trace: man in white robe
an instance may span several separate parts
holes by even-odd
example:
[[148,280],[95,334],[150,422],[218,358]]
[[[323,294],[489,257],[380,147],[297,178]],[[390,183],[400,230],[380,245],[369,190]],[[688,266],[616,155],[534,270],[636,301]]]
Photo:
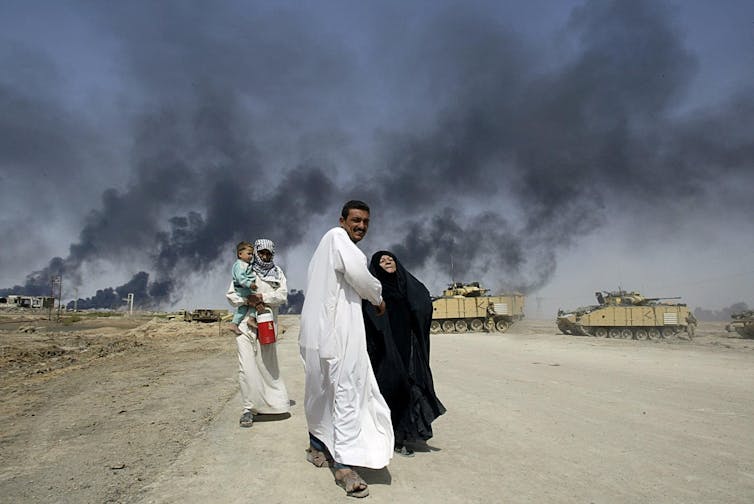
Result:
[[273,263],[274,243],[267,239],[257,239],[254,244],[251,264],[256,276],[256,292],[246,298],[239,296],[232,280],[225,296],[234,308],[248,303],[258,309],[246,313],[238,327],[241,333],[236,338],[239,367],[239,380],[243,409],[239,424],[243,428],[252,427],[255,414],[283,414],[290,412],[290,402],[287,390],[281,375],[277,353],[277,343],[263,344],[258,343],[256,323],[249,324],[252,313],[259,313],[266,308],[270,308],[273,315],[275,327],[278,327],[278,317],[279,307],[287,301],[287,281],[282,269]]
[[368,494],[367,485],[350,466],[357,466],[377,469],[387,466],[393,454],[394,441],[390,411],[379,390],[368,355],[361,304],[363,298],[376,306],[379,314],[385,313],[380,282],[369,273],[365,256],[356,245],[366,234],[369,222],[369,207],[361,201],[349,201],[343,208],[339,226],[328,231],[321,240],[310,262],[307,287],[302,311],[299,345],[305,368],[305,409],[312,447],[308,449],[308,460],[319,467],[334,465],[336,480],[351,496],[362,497]]

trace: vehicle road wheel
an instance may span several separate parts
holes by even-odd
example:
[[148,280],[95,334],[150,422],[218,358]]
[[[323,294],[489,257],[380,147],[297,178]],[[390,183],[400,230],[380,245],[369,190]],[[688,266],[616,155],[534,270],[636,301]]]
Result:
[[473,319],[471,322],[470,326],[472,331],[475,332],[482,332],[484,328],[484,323],[482,319]]
[[431,322],[430,331],[432,333],[439,333],[441,329],[441,325],[438,321],[434,320]]
[[633,339],[634,335],[632,330],[628,328],[624,328],[621,332],[621,337],[627,339]]
[[504,332],[508,329],[509,325],[507,321],[503,320],[498,320],[495,324],[496,329],[500,332]]
[[635,335],[637,339],[641,340],[645,340],[648,338],[648,334],[646,330],[644,329],[637,329]]
[[672,337],[675,333],[674,333],[673,329],[666,327],[667,328],[663,328],[661,332],[663,338],[668,338]]
[[454,325],[453,321],[449,320],[444,320],[441,325],[443,332],[447,333],[451,333],[454,332]]
[[653,327],[648,329],[647,334],[648,335],[648,339],[656,339],[660,337],[660,332],[657,328]]
[[456,332],[460,333],[464,333],[468,330],[468,326],[465,320],[457,320],[455,323],[455,328]]
[[495,323],[494,319],[490,318],[486,320],[485,325],[487,331],[492,332],[495,330]]
[[603,338],[608,336],[608,331],[604,328],[600,327],[596,329],[594,333],[596,337],[599,337]]
[[609,331],[609,336],[612,338],[620,338],[621,334],[621,332],[619,329],[615,328],[611,328]]

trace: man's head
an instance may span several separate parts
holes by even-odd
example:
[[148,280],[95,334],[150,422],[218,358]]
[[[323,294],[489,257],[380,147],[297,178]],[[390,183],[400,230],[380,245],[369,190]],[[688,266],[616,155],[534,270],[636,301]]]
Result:
[[350,200],[343,206],[339,223],[342,228],[347,232],[351,240],[356,243],[363,239],[367,232],[369,224],[369,220],[370,210],[367,204],[362,201],[356,200]]
[[262,261],[267,262],[271,262],[274,255],[275,246],[274,248],[274,242],[268,239],[257,239],[254,244],[254,249],[257,255]]

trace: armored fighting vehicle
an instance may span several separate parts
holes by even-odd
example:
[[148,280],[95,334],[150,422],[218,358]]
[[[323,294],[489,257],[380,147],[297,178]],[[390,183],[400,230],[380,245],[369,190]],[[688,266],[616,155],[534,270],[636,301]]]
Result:
[[451,283],[448,288],[444,290],[442,296],[433,299],[433,313],[431,327],[431,333],[437,333],[441,332],[450,333],[455,332],[462,333],[470,330],[474,332],[491,331],[505,332],[514,322],[523,318],[524,294],[514,293],[491,296],[487,295],[489,289],[482,288],[478,282],[466,283]]
[[685,304],[664,302],[668,300],[681,298],[647,298],[638,292],[620,290],[612,292],[602,291],[595,293],[598,304],[570,310],[558,310],[557,327],[565,334],[616,338],[645,339],[668,338],[686,329],[689,310]]
[[735,331],[744,338],[754,338],[754,310],[745,310],[745,311],[731,314],[731,323],[725,328],[729,331]]
[[184,321],[189,322],[213,322],[221,320],[227,313],[227,310],[198,309],[191,311],[184,311]]

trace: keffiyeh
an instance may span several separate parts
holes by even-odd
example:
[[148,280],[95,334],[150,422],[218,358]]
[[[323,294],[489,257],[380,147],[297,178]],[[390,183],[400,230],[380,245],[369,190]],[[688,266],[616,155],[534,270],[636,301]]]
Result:
[[[252,267],[255,273],[259,275],[260,278],[267,281],[279,281],[279,273],[277,268],[274,263],[274,243],[268,239],[257,239],[254,244]],[[272,253],[273,257],[270,261],[265,261],[259,256],[258,252],[262,250],[267,250]]]

